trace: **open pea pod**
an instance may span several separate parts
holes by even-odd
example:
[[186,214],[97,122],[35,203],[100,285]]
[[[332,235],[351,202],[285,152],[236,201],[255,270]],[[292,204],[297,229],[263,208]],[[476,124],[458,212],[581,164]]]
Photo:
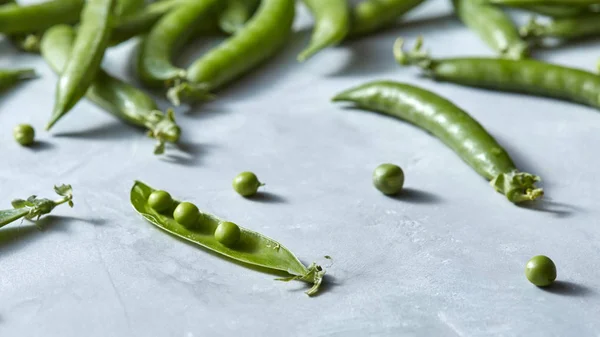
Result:
[[[325,272],[321,267],[313,263],[308,267],[304,266],[293,253],[279,243],[259,233],[240,227],[241,233],[239,242],[234,246],[230,248],[222,244],[214,238],[214,233],[218,225],[224,221],[216,216],[200,211],[201,229],[191,230],[176,222],[172,217],[156,212],[147,202],[149,195],[156,190],[141,182],[136,181],[131,191],[130,198],[132,204],[138,213],[155,226],[171,234],[229,258],[243,263],[290,274],[289,278],[278,279],[284,281],[298,280],[314,284],[306,293],[310,295],[316,294],[322,282]],[[175,200],[175,204],[180,203]]]

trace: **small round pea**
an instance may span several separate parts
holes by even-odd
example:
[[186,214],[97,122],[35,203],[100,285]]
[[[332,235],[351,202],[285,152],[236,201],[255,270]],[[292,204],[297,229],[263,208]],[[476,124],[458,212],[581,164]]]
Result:
[[151,193],[148,199],[148,203],[150,207],[151,207],[158,212],[161,213],[169,210],[173,204],[173,200],[171,196],[168,192],[162,190],[158,190]]
[[231,246],[238,242],[240,238],[241,232],[239,226],[234,223],[230,222],[221,222],[218,226],[214,234],[216,240],[223,244],[227,246]]
[[256,194],[259,187],[265,185],[260,182],[255,174],[251,172],[242,172],[235,177],[233,181],[232,185],[235,191],[239,194],[245,197],[248,197]]
[[391,195],[399,193],[402,190],[404,182],[404,174],[402,170],[399,166],[392,164],[385,163],[380,165],[374,170],[373,175],[373,183],[376,188],[383,193],[387,195]]
[[13,135],[16,141],[21,145],[25,146],[29,146],[33,144],[35,139],[35,130],[31,125],[27,124],[20,124],[15,127],[13,131]]
[[526,265],[525,273],[528,280],[533,284],[539,287],[543,287],[551,285],[555,280],[557,276],[556,266],[552,260],[546,256],[538,255],[530,259]]
[[200,214],[198,208],[194,204],[187,202],[181,202],[175,209],[173,213],[173,217],[176,222],[188,228],[192,229],[197,227]]

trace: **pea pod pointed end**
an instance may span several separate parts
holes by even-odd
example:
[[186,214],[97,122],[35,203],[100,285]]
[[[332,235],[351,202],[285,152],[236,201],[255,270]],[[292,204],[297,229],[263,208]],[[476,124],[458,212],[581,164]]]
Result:
[[284,278],[279,278],[276,280],[287,282],[295,280],[303,281],[312,284],[311,288],[305,292],[308,296],[312,296],[318,293],[326,273],[325,269],[313,262],[307,269],[305,275],[300,275]]
[[505,195],[510,202],[519,203],[527,201],[532,201],[542,197],[544,194],[543,189],[535,187],[535,183],[541,181],[541,177],[527,173],[514,171],[514,172],[498,174],[490,183],[494,188],[497,191]]
[[16,75],[18,79],[19,80],[23,80],[34,79],[38,77],[34,69],[21,69],[16,71]]
[[404,41],[401,37],[397,39],[394,45],[393,52],[397,63],[404,66],[408,66],[415,65],[426,70],[431,68],[433,61],[430,56],[428,51],[423,50],[423,39],[420,35],[416,41],[414,46],[412,50],[404,50]]
[[179,141],[181,130],[176,122],[173,109],[169,109],[165,114],[160,111],[153,111],[149,122],[147,126],[148,128],[148,136],[157,140],[158,142],[153,153],[157,155],[164,153],[166,143],[176,143]]
[[193,102],[202,101],[206,101],[214,99],[214,95],[210,93],[208,85],[203,83],[198,84],[194,84],[187,82],[183,82],[181,83],[177,83],[167,91],[167,97],[171,103],[177,106],[181,105],[181,101],[189,101]]

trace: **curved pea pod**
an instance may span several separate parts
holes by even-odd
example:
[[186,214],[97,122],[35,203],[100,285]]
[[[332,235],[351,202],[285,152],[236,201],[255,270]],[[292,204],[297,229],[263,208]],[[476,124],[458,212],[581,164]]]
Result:
[[522,39],[517,28],[514,24],[511,19],[501,8],[485,3],[481,0],[453,0],[454,7],[457,14],[463,23],[478,34],[489,46],[498,52],[504,57],[514,59],[520,59],[527,56],[529,47],[527,42]]
[[172,58],[187,41],[192,37],[193,27],[215,15],[222,6],[222,0],[200,0],[187,3],[171,11],[156,23],[140,45],[137,66],[137,75],[147,86],[160,87],[174,83],[178,83],[186,77],[186,70],[176,66],[172,63]]
[[[157,227],[175,236],[188,241],[227,258],[249,265],[265,268],[269,270],[287,273],[292,276],[281,279],[285,281],[294,280],[304,281],[313,285],[306,293],[311,296],[317,293],[326,272],[319,266],[312,264],[308,267],[304,266],[293,253],[279,243],[259,233],[240,227],[241,233],[239,242],[234,247],[229,247],[222,244],[213,236],[218,225],[225,221],[215,216],[201,211],[200,216],[201,229],[195,230],[190,230],[178,223],[171,217],[156,212],[147,202],[150,194],[156,190],[139,181],[135,181],[130,194],[130,201],[135,210],[148,221]],[[173,203],[179,204],[178,200]]]
[[349,36],[354,37],[360,36],[372,33],[384,28],[394,23],[400,17],[418,6],[424,2],[424,0],[363,0],[356,5],[352,11],[352,21],[351,30]]
[[66,24],[78,22],[81,11],[84,5],[84,0],[54,0],[37,4],[22,6],[13,3],[0,6],[0,33],[11,34],[25,34],[41,32],[57,24]]
[[52,115],[45,129],[50,130],[53,125],[72,109],[85,94],[95,77],[100,67],[105,51],[108,46],[111,33],[111,16],[116,0],[87,0],[81,16],[81,21],[70,57],[58,81],[56,89],[56,99]]
[[535,200],[543,195],[543,190],[534,186],[541,179],[534,175],[518,171],[510,156],[482,126],[466,112],[448,100],[432,92],[408,84],[386,81],[368,83],[341,93],[334,97],[334,101],[352,102],[357,107],[378,112],[404,120],[425,130],[437,137],[456,153],[480,175],[490,181],[495,190],[505,195],[509,201],[516,203]]
[[315,19],[315,28],[309,46],[298,55],[298,61],[302,62],[306,60],[316,53],[327,47],[336,45],[342,41],[348,33],[350,28],[350,8],[347,0],[332,0],[328,1],[316,0],[302,0],[314,15]]
[[295,5],[294,0],[263,0],[257,12],[242,30],[219,45],[194,62],[187,70],[185,81],[169,89],[167,96],[173,104],[179,105],[182,100],[195,101],[206,99],[206,92],[218,89],[240,77],[271,57],[279,51],[285,45],[292,30],[295,12]]
[[588,6],[600,4],[600,0],[486,0],[490,3],[499,5],[510,6],[528,6],[532,5],[555,6],[555,5],[562,6]]
[[527,24],[521,28],[521,35],[528,39],[540,40],[547,37],[554,37],[564,39],[574,39],[595,36],[600,36],[600,13],[589,13],[591,14],[567,18],[558,18],[553,20],[549,23],[541,23],[533,16]]
[[[150,137],[156,139],[158,142],[155,148],[155,154],[163,154],[166,142],[176,143],[179,139],[181,131],[176,123],[172,110],[165,114],[158,110],[156,102],[148,95],[135,87],[108,74],[100,69],[88,89],[85,97],[108,112],[130,124],[147,130]],[[41,45],[42,56],[54,71],[60,74],[65,68],[75,40],[75,32],[70,26],[60,25],[48,30],[44,36]]]
[[586,6],[556,5],[513,5],[512,8],[516,8],[543,15],[555,18],[560,18],[573,17],[581,15],[587,13],[590,9]]
[[14,86],[18,83],[24,80],[31,79],[36,77],[36,72],[32,69],[0,69],[0,91],[6,90]]
[[398,38],[394,50],[395,58],[400,65],[407,66],[414,65],[420,67],[426,76],[438,80],[468,86],[508,92],[515,92],[538,96],[550,97],[579,103],[600,109],[600,76],[591,72],[530,59],[518,60],[490,58],[462,58],[434,59],[422,50],[422,39],[417,40],[415,47],[412,51],[406,51],[402,49],[403,41]]
[[260,3],[260,0],[229,0],[225,9],[219,18],[219,26],[225,33],[234,34],[241,30],[254,14]]

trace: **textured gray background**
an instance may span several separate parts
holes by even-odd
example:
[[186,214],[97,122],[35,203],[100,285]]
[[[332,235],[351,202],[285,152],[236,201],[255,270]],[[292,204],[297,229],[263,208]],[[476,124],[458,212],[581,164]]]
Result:
[[[74,185],[76,208],[58,208],[39,231],[29,222],[0,229],[0,336],[370,336],[600,336],[600,245],[598,153],[600,116],[594,109],[554,100],[482,91],[420,79],[415,71],[396,66],[389,50],[399,34],[412,41],[421,32],[435,55],[493,55],[487,47],[452,17],[446,1],[431,1],[410,16],[412,23],[323,53],[303,65],[293,59],[309,39],[307,11],[299,11],[298,30],[285,53],[224,91],[216,102],[178,111],[187,152],[171,150],[161,159],[152,155],[153,142],[84,100],[48,134],[41,131],[52,109],[56,77],[37,56],[17,54],[6,41],[1,42],[0,66],[34,66],[42,77],[2,96],[0,111],[0,202],[6,209],[11,199],[36,193],[50,196],[53,183],[69,183]],[[448,97],[474,115],[507,148],[522,169],[541,175],[548,197],[538,210],[514,207],[441,143],[418,129],[392,119],[334,105],[328,101],[338,91],[374,79],[392,79],[416,83]],[[170,191],[177,197],[194,201],[202,208],[267,235],[285,244],[306,263],[332,255],[328,284],[317,298],[307,298],[304,284],[275,282],[273,276],[242,268],[168,236],[141,219],[128,203],[128,194],[134,178]],[[396,162],[405,169],[410,198],[385,198],[370,185],[372,168],[383,162]],[[600,53],[598,40],[539,53],[536,57],[593,70]],[[527,260],[540,253],[554,258],[562,284],[547,292],[529,284],[522,273]],[[242,170],[254,170],[265,183],[269,197],[254,201],[242,199],[230,187],[231,179]],[[104,67],[121,77],[132,78],[128,63],[134,42],[108,52]],[[25,121],[37,126],[42,147],[23,149],[12,140],[12,126]],[[183,65],[218,41],[206,40],[180,60]]]

